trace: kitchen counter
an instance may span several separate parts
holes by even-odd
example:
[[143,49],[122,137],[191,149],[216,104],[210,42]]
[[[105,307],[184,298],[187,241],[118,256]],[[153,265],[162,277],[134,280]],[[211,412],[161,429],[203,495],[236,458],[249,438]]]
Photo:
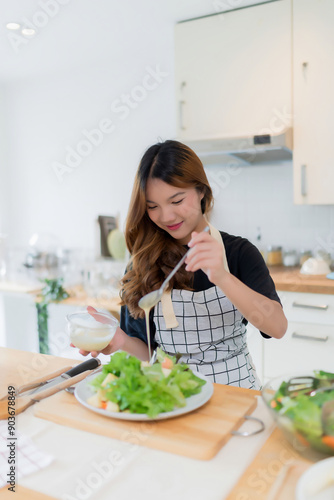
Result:
[[[61,499],[85,498],[103,500],[114,498],[118,500],[138,499],[155,500],[158,495],[161,500],[192,498],[198,500],[238,499],[239,480],[252,464],[256,467],[258,462],[254,460],[264,444],[269,442],[269,438],[275,426],[261,399],[258,399],[258,405],[252,415],[261,419],[265,424],[265,432],[246,438],[232,436],[211,460],[197,460],[142,446],[137,433],[132,432],[133,438],[127,442],[57,424],[34,416],[34,408],[30,407],[23,413],[16,416],[16,428],[18,432],[30,437],[39,450],[53,457],[52,463],[43,469],[23,477],[19,481],[18,493],[15,498],[36,499],[56,498]],[[0,395],[6,393],[8,385],[19,385],[60,367],[78,363],[77,361],[34,353],[0,348],[0,366],[6,367],[5,374],[0,383]],[[267,492],[275,481],[278,473],[286,464],[287,459],[291,460],[295,458],[286,441],[281,436],[275,443],[279,453],[272,458],[275,463],[275,473],[267,480]],[[262,499],[263,487],[257,491],[255,480],[253,495],[246,497]],[[115,465],[107,471],[106,460],[112,453],[115,458]],[[11,498],[5,487],[0,492],[1,498]],[[256,393],[244,389],[230,388],[236,392]],[[243,429],[252,422],[245,422],[239,430]],[[246,486],[251,487],[252,482],[246,479]],[[130,435],[133,424],[129,422]],[[143,423],[142,434],[146,430]],[[182,440],[182,432],[178,438]]]
[[[324,276],[318,276],[304,275],[300,273],[300,267],[269,266],[268,268],[277,290],[309,293],[330,294],[334,294],[334,280],[329,279]],[[92,297],[87,293],[82,285],[76,285],[66,290],[70,293],[70,297],[61,302],[62,304],[86,307],[87,305],[108,310],[119,318],[120,306],[120,299],[118,293],[113,294],[105,291],[96,297]],[[39,289],[32,285],[8,282],[0,282],[0,291],[9,292],[29,293],[33,295],[38,295]]]
[[[87,293],[82,285],[78,285],[70,287],[65,287],[70,296],[66,299],[62,300],[59,304],[83,307],[90,305],[96,308],[106,309],[113,314],[119,319],[120,307],[120,300],[119,293],[115,291],[114,293],[106,289],[96,296],[91,296]],[[0,292],[11,294],[29,294],[34,297],[38,302],[38,296],[42,289],[42,288],[34,283],[23,283],[7,281],[0,281]]]
[[71,295],[60,303],[64,305],[69,305],[85,307],[89,305],[98,309],[103,309],[108,310],[112,314],[119,319],[120,309],[120,298],[118,293],[114,295],[110,292],[106,292],[102,293],[96,297],[89,296],[81,284],[76,286],[65,290]]
[[300,273],[300,267],[292,268],[281,266],[272,266],[268,269],[278,291],[284,291],[325,294],[334,294],[334,280],[329,279],[324,276],[318,276],[304,275]]

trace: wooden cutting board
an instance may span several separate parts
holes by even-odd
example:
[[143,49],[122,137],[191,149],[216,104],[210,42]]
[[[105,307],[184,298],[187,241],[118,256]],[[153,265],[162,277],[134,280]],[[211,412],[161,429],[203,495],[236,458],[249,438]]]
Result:
[[20,485],[16,485],[15,493],[8,491],[7,487],[0,489],[0,496],[1,500],[56,500],[56,498],[24,487]]
[[210,401],[200,408],[186,415],[166,420],[151,422],[139,422],[119,420],[99,415],[85,408],[77,401],[73,395],[66,393],[58,393],[34,405],[34,412],[35,416],[63,425],[140,445],[197,459],[208,460],[215,456],[221,448],[231,436],[231,431],[237,429],[244,422],[243,417],[252,413],[257,404],[256,391],[221,385],[214,383],[214,393]]

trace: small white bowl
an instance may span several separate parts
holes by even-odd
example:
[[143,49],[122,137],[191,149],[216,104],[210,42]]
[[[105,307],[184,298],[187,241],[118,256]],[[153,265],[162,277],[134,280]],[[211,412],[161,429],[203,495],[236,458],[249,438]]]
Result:
[[326,459],[321,460],[313,465],[304,472],[297,483],[296,492],[296,500],[333,500],[334,496],[334,456]]
[[310,275],[327,275],[331,271],[329,266],[327,262],[322,259],[318,258],[308,258],[304,263],[301,268],[300,272],[301,274]]

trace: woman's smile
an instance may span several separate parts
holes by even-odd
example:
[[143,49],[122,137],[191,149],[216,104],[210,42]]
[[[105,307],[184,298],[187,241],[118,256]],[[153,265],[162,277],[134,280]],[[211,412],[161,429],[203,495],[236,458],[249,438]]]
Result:
[[169,230],[174,231],[178,229],[182,226],[183,222],[181,221],[182,222],[172,225],[168,225],[166,226]]
[[149,178],[146,187],[146,197],[147,213],[151,220],[159,227],[168,233],[183,244],[187,244],[191,238],[192,231],[202,231],[207,224],[201,210],[201,201],[204,194],[194,187],[177,187],[166,183],[160,179],[154,178]]

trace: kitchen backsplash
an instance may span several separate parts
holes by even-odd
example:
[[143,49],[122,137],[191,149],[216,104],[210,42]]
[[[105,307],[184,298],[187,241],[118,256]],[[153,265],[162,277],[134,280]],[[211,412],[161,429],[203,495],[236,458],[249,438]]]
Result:
[[[211,220],[216,227],[232,234],[244,236],[260,247],[264,248],[268,245],[279,245],[286,249],[308,249],[314,252],[322,249],[334,256],[334,206],[330,205],[293,205],[293,178],[292,162],[272,165],[250,166],[235,166],[234,162],[227,166],[214,166],[206,167],[207,176],[214,192],[215,202]],[[256,240],[260,231],[261,241]]]

